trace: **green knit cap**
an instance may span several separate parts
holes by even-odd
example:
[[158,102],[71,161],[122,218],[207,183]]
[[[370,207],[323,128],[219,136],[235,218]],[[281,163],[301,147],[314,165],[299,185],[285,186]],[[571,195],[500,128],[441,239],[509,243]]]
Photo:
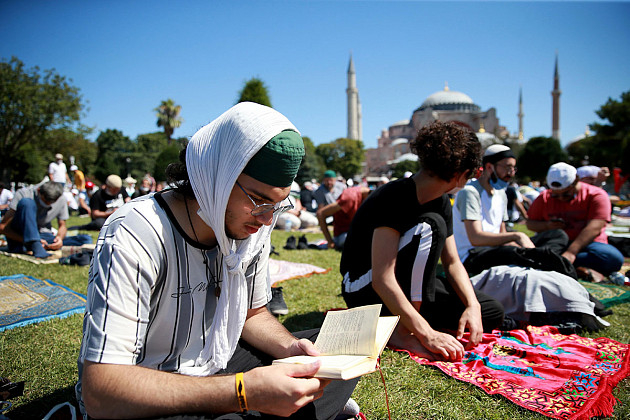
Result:
[[244,169],[243,173],[250,176],[255,179],[266,184],[283,188],[291,185],[296,175],[305,152],[302,138],[296,131],[286,130],[275,136],[260,149],[250,160]]

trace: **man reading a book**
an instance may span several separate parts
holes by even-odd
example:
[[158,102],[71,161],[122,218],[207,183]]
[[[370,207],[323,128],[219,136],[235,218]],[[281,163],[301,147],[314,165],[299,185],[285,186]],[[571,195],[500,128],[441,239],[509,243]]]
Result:
[[305,152],[302,139],[293,125],[284,116],[270,108],[252,103],[239,103],[195,134],[180,156],[181,163],[170,165],[166,172],[173,188],[144,196],[123,205],[103,226],[95,249],[90,271],[76,391],[83,412],[94,418],[210,418],[215,419],[287,416],[293,418],[334,419],[349,399],[357,381],[332,381],[313,377],[320,364],[270,366],[273,359],[298,355],[320,355],[312,343],[318,330],[292,335],[264,307],[271,298],[268,276],[270,235],[279,214],[290,208],[289,191]]
[[[421,170],[412,176],[388,183],[374,192],[365,200],[353,219],[341,259],[342,293],[349,308],[380,302],[384,304],[382,314],[400,315],[400,321],[388,344],[394,347],[406,349],[429,359],[454,361],[462,358],[465,349],[478,344],[484,331],[489,332],[502,325],[504,308],[498,301],[473,289],[469,278],[458,256],[453,234],[451,204],[448,194],[453,194],[464,186],[481,164],[481,146],[474,133],[452,123],[435,122],[421,129],[411,146],[419,158]],[[440,258],[444,270],[445,280],[435,275]],[[464,332],[469,331],[469,336],[464,341]]]

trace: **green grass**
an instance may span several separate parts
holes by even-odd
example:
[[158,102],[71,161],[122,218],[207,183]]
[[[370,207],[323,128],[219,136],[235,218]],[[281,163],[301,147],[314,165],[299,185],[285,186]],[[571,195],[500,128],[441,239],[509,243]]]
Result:
[[[74,398],[73,388],[77,377],[76,361],[80,344],[82,315],[75,315],[68,318],[41,323],[6,331],[0,334],[0,376],[16,381],[26,380],[25,395],[13,401],[14,407],[6,413],[11,419],[40,418],[56,404]],[[453,379],[433,368],[419,365],[404,354],[385,350],[381,363],[387,386],[392,419],[541,419],[545,417],[519,407],[502,397],[488,395],[476,387]],[[290,310],[289,315],[279,317],[282,323],[293,331],[320,326],[327,308],[346,307],[340,293],[340,276],[338,272],[340,253],[333,250],[299,250],[289,251],[282,249],[290,232],[274,231],[271,240],[280,255],[273,258],[297,262],[304,262],[331,269],[328,273],[283,282],[284,296]],[[63,284],[80,293],[86,293],[88,268],[56,265],[37,265],[15,259],[0,257],[0,275],[25,274]],[[368,419],[387,419],[385,392],[379,373],[373,373],[362,378],[353,395]],[[606,318],[612,326],[598,333],[585,335],[592,337],[605,336],[627,344],[630,338],[630,304],[614,306],[614,314]],[[615,407],[614,419],[630,418],[630,382],[626,379],[617,386],[613,394],[622,402]],[[85,219],[71,218],[69,225],[83,224]],[[309,241],[322,238],[322,234],[306,234]]]

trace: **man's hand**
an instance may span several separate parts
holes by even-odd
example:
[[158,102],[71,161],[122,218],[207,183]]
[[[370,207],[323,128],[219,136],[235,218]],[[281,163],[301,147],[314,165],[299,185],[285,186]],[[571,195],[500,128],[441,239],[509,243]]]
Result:
[[305,405],[321,397],[324,389],[331,381],[312,377],[320,367],[320,361],[305,365],[275,365],[257,368],[244,373],[244,381],[249,409],[284,417],[289,416]]
[[320,353],[311,341],[307,339],[301,339],[294,341],[291,345],[289,349],[289,355],[292,356],[304,355],[313,356],[319,356]]
[[571,252],[568,251],[568,250],[561,254],[563,258],[566,258],[572,265],[575,261],[576,257],[576,255]]
[[564,229],[566,226],[566,222],[562,219],[552,219],[548,221],[547,222],[547,230]]
[[464,354],[464,346],[454,337],[449,334],[444,333],[433,330],[431,333],[424,337],[416,337],[427,350],[440,356],[442,360],[451,361],[457,361],[461,360]]
[[42,240],[42,244],[43,244],[45,250],[57,250],[61,249],[63,245],[63,241],[57,236],[56,236],[53,241],[52,243],[48,243],[44,240]]
[[466,308],[460,318],[456,337],[458,341],[461,340],[467,328],[470,333],[469,340],[465,348],[467,350],[475,346],[481,342],[483,333],[481,310],[480,306],[471,307]]
[[525,233],[521,232],[514,232],[515,235],[514,242],[520,246],[524,248],[535,248],[535,246],[531,240]]

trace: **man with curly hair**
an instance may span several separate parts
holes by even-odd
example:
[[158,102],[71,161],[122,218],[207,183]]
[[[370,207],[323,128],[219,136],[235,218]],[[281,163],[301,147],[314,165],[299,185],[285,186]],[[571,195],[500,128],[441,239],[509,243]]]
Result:
[[[479,344],[483,332],[500,326],[503,320],[503,306],[491,297],[475,291],[457,253],[452,226],[452,210],[448,194],[462,188],[480,165],[480,144],[475,134],[452,123],[436,122],[421,129],[411,147],[418,156],[422,169],[412,176],[391,182],[374,191],[363,203],[353,219],[341,259],[342,293],[349,308],[378,302],[384,304],[382,311],[386,314],[400,315],[401,319],[389,342],[390,346],[405,349],[433,360],[461,360],[465,349]],[[439,258],[442,262],[445,278],[435,276]],[[465,330],[471,334],[464,340]]]

